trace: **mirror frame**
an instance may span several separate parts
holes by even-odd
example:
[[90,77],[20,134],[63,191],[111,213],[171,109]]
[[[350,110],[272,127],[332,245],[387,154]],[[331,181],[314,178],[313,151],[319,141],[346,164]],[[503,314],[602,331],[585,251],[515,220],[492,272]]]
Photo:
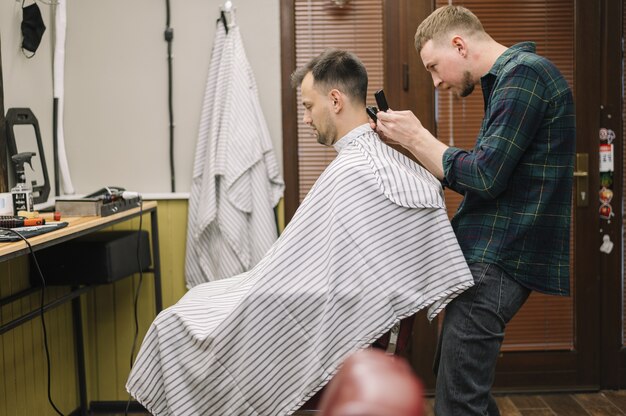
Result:
[[[40,131],[37,119],[33,113],[29,108],[11,108],[7,110],[6,119],[6,133],[9,152],[9,160],[14,155],[19,153],[18,146],[13,127],[16,125],[32,125],[34,129],[38,148],[38,156],[41,163],[44,184],[33,186],[33,203],[38,204],[47,202],[50,192],[50,185],[48,173]],[[14,176],[15,174],[15,167],[13,163],[10,163]]]

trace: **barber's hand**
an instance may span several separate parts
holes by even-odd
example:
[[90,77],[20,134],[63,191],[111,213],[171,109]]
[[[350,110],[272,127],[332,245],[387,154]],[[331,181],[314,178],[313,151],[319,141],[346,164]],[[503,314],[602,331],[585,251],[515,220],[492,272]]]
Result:
[[[370,118],[369,121],[370,127],[377,132],[382,141],[388,144],[395,144],[399,145],[399,143],[394,141],[391,139],[385,136],[378,128],[378,123],[374,121]],[[378,114],[383,113],[385,113],[380,111],[379,110]],[[387,111],[391,111],[390,109]]]
[[368,119],[370,127],[374,130],[376,130],[377,126],[377,123],[375,122],[370,118]]
[[377,112],[378,121],[376,130],[383,141],[392,144],[398,144],[410,150],[415,144],[414,142],[420,137],[420,133],[425,129],[422,124],[412,112],[407,110],[403,111],[394,111],[390,109],[386,112]]
[[444,174],[442,158],[444,153],[448,146],[441,142],[426,129],[415,115],[410,111],[397,111],[387,110],[387,112],[377,112],[377,118],[378,120],[376,130],[383,141],[390,144],[397,144],[403,147],[413,154],[417,160],[437,178],[442,179]]

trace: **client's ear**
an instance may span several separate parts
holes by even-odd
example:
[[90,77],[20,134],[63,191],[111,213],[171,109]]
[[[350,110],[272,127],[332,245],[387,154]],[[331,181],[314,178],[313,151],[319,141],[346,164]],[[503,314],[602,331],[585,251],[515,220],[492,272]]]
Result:
[[336,89],[332,89],[329,93],[330,99],[332,103],[334,112],[336,113],[340,112],[344,105],[344,101],[345,97],[344,96],[340,91]]

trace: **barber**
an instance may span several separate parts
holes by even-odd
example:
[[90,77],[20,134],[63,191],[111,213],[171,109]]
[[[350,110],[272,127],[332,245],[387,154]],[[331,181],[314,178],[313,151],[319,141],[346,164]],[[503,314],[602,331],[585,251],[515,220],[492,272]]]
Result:
[[435,411],[440,416],[500,414],[491,392],[496,363],[504,336],[505,326],[522,306],[533,289],[546,294],[569,295],[569,247],[573,166],[575,147],[575,115],[571,90],[561,73],[549,60],[536,54],[534,43],[526,42],[507,47],[497,42],[487,34],[478,18],[468,9],[458,6],[445,6],[436,10],[419,25],[415,37],[415,47],[436,88],[443,91],[450,90],[462,98],[470,95],[477,84],[481,84],[485,105],[484,118],[473,149],[469,151],[445,145],[426,129],[411,111],[378,112],[377,132],[388,142],[399,144],[407,149],[447,187],[463,195],[463,201],[451,222],[476,284],[448,305],[439,339],[434,368],[437,377]]

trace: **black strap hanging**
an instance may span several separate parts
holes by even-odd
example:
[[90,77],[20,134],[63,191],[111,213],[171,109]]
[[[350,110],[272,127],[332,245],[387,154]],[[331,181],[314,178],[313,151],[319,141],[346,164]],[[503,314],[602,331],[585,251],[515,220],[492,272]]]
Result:
[[[2,62],[1,51],[0,53],[0,192],[9,192],[7,163],[7,144],[6,125],[4,103],[3,81],[2,72]],[[1,50],[1,41],[0,43],[0,52]]]
[[226,33],[227,34],[228,34],[229,28],[226,18],[224,10],[221,10],[220,12],[220,16],[219,21],[221,21],[223,23]]

